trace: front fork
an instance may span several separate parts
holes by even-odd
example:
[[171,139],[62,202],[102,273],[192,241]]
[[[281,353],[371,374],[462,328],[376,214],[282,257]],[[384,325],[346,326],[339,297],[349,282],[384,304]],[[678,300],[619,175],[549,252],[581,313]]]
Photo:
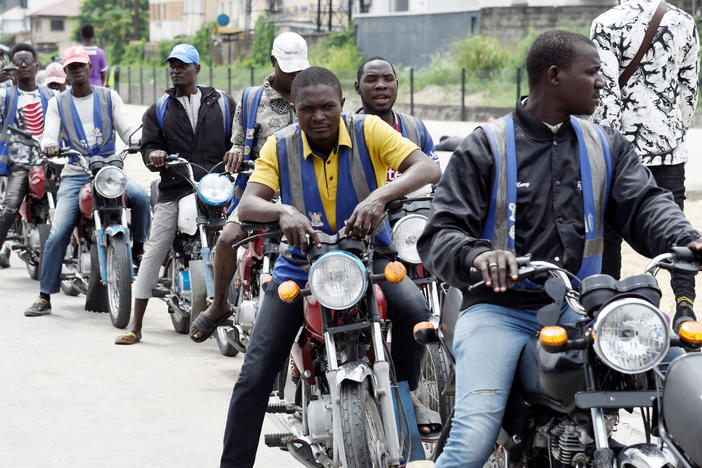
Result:
[[213,267],[211,255],[211,250],[208,243],[206,230],[204,224],[198,224],[198,228],[201,244],[201,257],[204,263],[204,272],[206,287],[206,291],[207,297],[211,298],[214,297],[214,290]]
[[126,242],[128,253],[128,257],[130,260],[130,282],[133,282],[134,278],[133,266],[131,264],[132,255],[126,208],[122,208],[121,213],[121,226],[112,225],[107,227],[107,229],[103,229],[100,213],[98,209],[93,210],[93,216],[95,227],[96,242],[100,269],[100,274],[101,282],[106,285],[108,282],[108,276],[107,259],[106,254],[108,246],[107,237],[111,238],[119,234],[124,237],[124,242]]

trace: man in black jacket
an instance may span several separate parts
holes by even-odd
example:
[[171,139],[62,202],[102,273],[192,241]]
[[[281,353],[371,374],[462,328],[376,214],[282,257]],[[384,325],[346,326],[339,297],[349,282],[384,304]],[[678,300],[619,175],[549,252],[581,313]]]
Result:
[[[117,337],[115,344],[134,344],[141,340],[142,321],[151,292],[157,283],[160,266],[171,245],[177,228],[179,200],[193,191],[186,181],[186,167],[178,166],[170,169],[164,159],[170,154],[176,154],[208,170],[222,161],[223,156],[230,146],[229,139],[232,119],[236,105],[232,98],[227,94],[209,87],[196,86],[197,76],[200,70],[198,51],[190,44],[177,44],[165,62],[169,62],[169,72],[174,86],[144,113],[141,150],[145,164],[152,170],[160,172],[159,197],[155,207],[149,238],[134,287],[134,312],[128,333]],[[200,167],[193,165],[194,179],[199,180],[205,173]]]
[[[453,286],[464,289],[463,310],[456,325],[453,348],[456,359],[456,414],[447,446],[437,462],[436,467],[482,467],[494,447],[521,352],[540,327],[536,319],[537,309],[552,302],[542,291],[526,288],[512,289],[509,282],[517,279],[516,255],[532,254],[532,259],[555,263],[581,278],[601,271],[603,221],[608,220],[637,251],[649,257],[668,251],[675,244],[702,251],[702,241],[666,190],[659,188],[648,171],[640,163],[633,146],[619,132],[573,117],[594,112],[603,84],[598,53],[593,43],[584,36],[563,31],[549,31],[535,39],[526,61],[530,93],[511,114],[494,123],[483,125],[466,138],[455,151],[436,190],[430,217],[417,246],[425,266]],[[467,292],[465,287],[471,283],[468,270],[473,266],[481,271],[486,287]],[[573,322],[574,312],[566,307],[559,320],[563,323]]]

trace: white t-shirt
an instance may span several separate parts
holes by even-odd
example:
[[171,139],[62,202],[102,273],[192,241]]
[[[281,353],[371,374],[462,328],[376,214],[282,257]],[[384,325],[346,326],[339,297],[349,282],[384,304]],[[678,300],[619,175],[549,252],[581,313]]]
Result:
[[[129,145],[128,138],[138,127],[138,123],[133,123],[128,120],[123,101],[115,90],[109,89],[111,95],[113,126],[124,143]],[[95,130],[93,118],[94,106],[94,97],[92,93],[87,96],[78,98],[73,97],[77,111],[85,133],[88,145],[92,147],[96,143]],[[41,141],[42,150],[51,145],[59,145],[58,140],[61,127],[61,121],[55,96],[49,102],[45,122],[44,132]],[[77,164],[68,164],[63,169],[62,176],[78,175],[84,173]],[[136,132],[132,138],[132,142],[138,142],[140,135]]]

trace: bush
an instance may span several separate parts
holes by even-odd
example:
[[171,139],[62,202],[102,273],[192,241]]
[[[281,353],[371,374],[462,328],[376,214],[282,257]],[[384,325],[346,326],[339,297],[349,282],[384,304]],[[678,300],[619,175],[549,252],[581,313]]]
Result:
[[455,44],[453,48],[455,53],[458,66],[473,70],[489,70],[500,69],[506,66],[509,60],[509,55],[495,38],[477,35]]
[[348,29],[341,32],[331,34],[323,40],[309,53],[309,60],[312,65],[324,67],[334,71],[346,71],[351,70],[355,71],[362,61],[362,58],[355,43],[355,39],[352,30]]

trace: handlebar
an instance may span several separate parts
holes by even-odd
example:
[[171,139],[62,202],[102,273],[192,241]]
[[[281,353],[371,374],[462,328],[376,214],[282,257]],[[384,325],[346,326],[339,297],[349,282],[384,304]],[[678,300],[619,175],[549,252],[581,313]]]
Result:
[[390,213],[393,213],[402,210],[405,204],[416,202],[426,201],[430,202],[433,200],[433,196],[423,196],[421,197],[406,198],[404,197],[390,201],[386,206],[386,210]]

